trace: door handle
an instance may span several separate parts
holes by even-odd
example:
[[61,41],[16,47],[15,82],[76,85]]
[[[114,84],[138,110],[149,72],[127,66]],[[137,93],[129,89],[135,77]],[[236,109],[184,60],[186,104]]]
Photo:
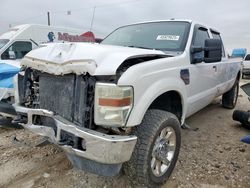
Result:
[[217,71],[217,66],[214,65],[213,68],[215,71],[216,73]]

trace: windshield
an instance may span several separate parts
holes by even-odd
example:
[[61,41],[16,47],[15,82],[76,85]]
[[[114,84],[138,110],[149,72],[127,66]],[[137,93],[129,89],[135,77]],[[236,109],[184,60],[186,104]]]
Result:
[[7,39],[0,39],[0,49],[8,43],[10,41]]
[[167,22],[159,22],[147,23],[132,25],[127,26],[119,28],[112,33],[105,39],[103,40],[102,44],[114,45],[130,47],[136,47],[149,49],[153,49],[167,51],[184,51],[188,36],[190,25],[188,22],[179,22],[169,21]]

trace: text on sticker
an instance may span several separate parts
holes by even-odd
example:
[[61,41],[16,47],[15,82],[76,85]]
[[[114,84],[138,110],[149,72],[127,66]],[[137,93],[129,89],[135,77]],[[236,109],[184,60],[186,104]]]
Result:
[[181,36],[173,35],[158,35],[156,40],[171,40],[178,41],[180,37]]

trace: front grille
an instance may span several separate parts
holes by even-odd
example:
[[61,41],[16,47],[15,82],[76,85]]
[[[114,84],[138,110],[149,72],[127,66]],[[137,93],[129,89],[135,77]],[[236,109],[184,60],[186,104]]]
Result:
[[74,94],[75,76],[73,75],[58,76],[54,76],[46,74],[42,74],[39,79],[39,84],[40,108],[55,112],[57,114],[65,118],[70,121],[73,121],[73,116],[74,110],[73,112],[74,104]]
[[[38,86],[38,92],[31,88],[35,88],[32,83],[30,88],[21,86],[26,84],[22,80],[23,84],[19,83],[19,91],[21,91],[21,88],[28,88],[25,90],[31,90],[28,92],[19,92],[20,98],[24,98],[23,105],[29,104],[31,108],[39,108],[48,110],[53,112],[58,115],[80,126],[87,127],[91,125],[92,121],[94,93],[94,85],[95,81],[93,77],[80,75],[70,74],[61,76],[51,75],[46,73],[42,73],[32,72],[35,76],[30,76],[30,78],[34,78],[33,83],[36,83]],[[30,93],[31,96],[22,97],[22,93]],[[27,102],[27,99],[31,99],[31,102]],[[31,103],[36,101],[35,105]]]

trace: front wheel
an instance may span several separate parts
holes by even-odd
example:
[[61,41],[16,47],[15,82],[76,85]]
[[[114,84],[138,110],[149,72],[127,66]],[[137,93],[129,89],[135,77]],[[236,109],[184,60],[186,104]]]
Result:
[[239,89],[239,80],[236,80],[232,88],[227,92],[223,94],[222,99],[222,105],[224,108],[233,109],[235,106],[237,102]]
[[134,129],[134,133],[138,138],[136,146],[130,161],[124,164],[124,168],[126,173],[130,179],[138,184],[146,185],[150,187],[154,186],[158,186],[164,183],[170,176],[174,168],[178,158],[181,143],[180,124],[177,118],[174,114],[167,112],[159,110],[149,110],[146,114],[142,122],[143,123]]

